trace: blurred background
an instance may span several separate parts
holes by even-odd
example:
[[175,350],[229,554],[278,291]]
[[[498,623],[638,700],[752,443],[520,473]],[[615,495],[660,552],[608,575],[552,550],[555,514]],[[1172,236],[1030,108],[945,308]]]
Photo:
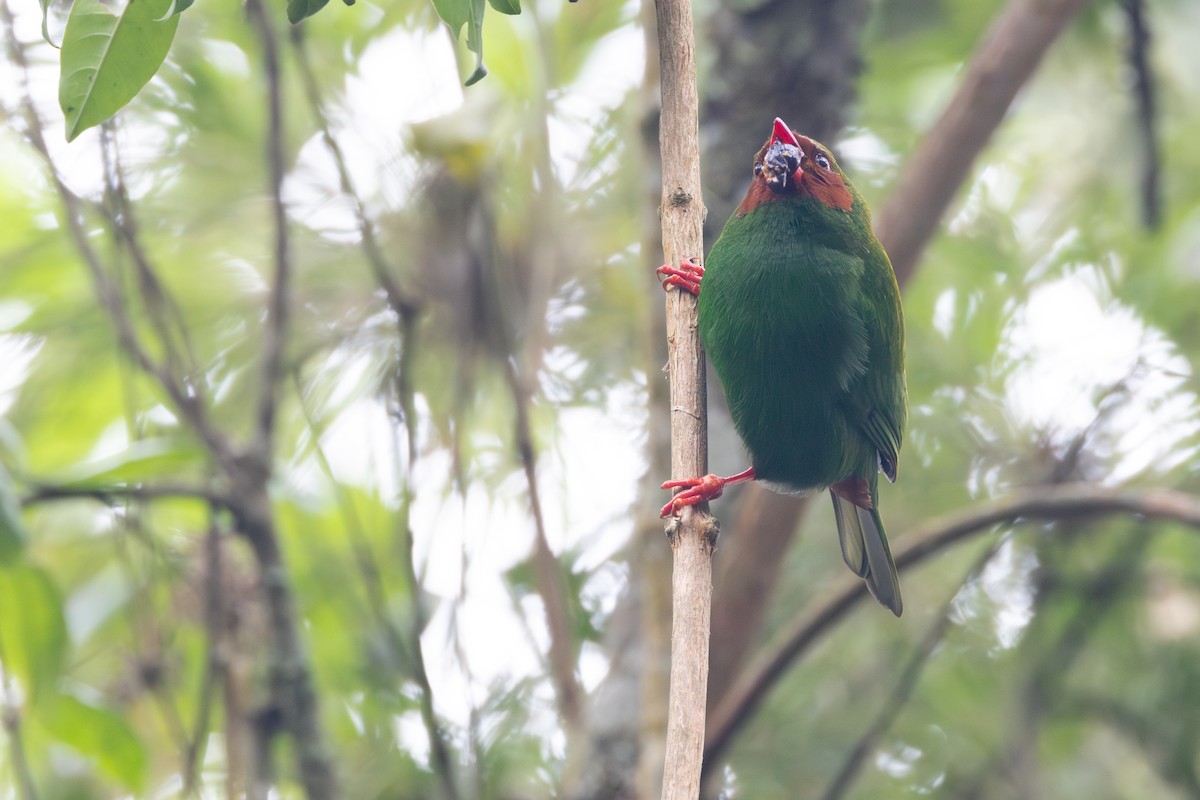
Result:
[[[658,795],[666,712],[671,554],[658,515],[669,454],[658,218],[657,60],[652,3],[529,0],[511,17],[487,7],[482,36],[486,78],[464,89],[475,62],[425,0],[359,1],[289,27],[280,6],[260,25],[236,5],[201,2],[184,13],[167,64],[114,123],[65,143],[57,97],[58,61],[35,7],[10,3],[0,23],[0,555],[0,783],[5,797],[650,798]],[[748,184],[752,158],[776,117],[829,144],[868,202],[903,283],[911,414],[897,481],[881,497],[906,599],[901,620],[875,606],[842,564],[828,505],[740,486],[713,504],[723,528],[715,560],[707,797],[1200,798],[1200,420],[1194,364],[1200,356],[1200,8],[1190,0],[844,0],[697,2],[701,137],[709,245]],[[715,381],[710,382],[712,470],[725,475],[746,466]],[[66,8],[50,4],[49,39],[59,42]],[[281,127],[271,128],[267,96],[281,92]],[[286,209],[286,255],[272,214]],[[284,165],[280,191],[272,191],[272,158]]]

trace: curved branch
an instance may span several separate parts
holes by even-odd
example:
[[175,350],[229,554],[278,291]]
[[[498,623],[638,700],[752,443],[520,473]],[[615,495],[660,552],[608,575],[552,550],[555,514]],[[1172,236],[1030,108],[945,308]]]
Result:
[[[903,537],[894,554],[898,570],[907,568],[966,538],[980,533],[997,524],[1039,520],[1083,519],[1116,514],[1129,514],[1151,520],[1176,522],[1200,529],[1200,497],[1168,489],[1132,490],[1113,489],[1086,484],[1067,484],[1055,487],[1023,490],[1004,498],[934,519]],[[822,601],[803,610],[786,629],[771,642],[745,671],[710,717],[704,763],[710,765],[723,754],[737,732],[751,718],[766,695],[795,660],[866,596],[859,581],[848,573],[835,582]]]

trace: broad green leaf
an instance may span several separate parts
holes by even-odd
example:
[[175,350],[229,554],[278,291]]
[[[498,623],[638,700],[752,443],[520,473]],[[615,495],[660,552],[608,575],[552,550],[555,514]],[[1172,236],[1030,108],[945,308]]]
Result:
[[201,465],[203,451],[191,444],[174,439],[164,438],[154,438],[134,441],[124,450],[116,454],[91,462],[75,465],[52,476],[51,482],[58,484],[79,484],[100,485],[148,480],[166,474],[177,475],[191,466]]
[[315,14],[327,5],[328,0],[287,0],[286,13],[290,23],[295,24]]
[[119,17],[113,14],[97,0],[75,0],[68,19],[61,50],[60,105],[65,115],[67,140],[71,141],[83,131],[107,120],[130,101],[155,74],[169,51],[178,23],[178,15],[165,16],[172,7],[172,0],[130,0]]
[[162,19],[177,15],[191,7],[195,0],[173,0],[171,5]]
[[106,709],[90,705],[71,695],[63,694],[55,698],[46,710],[38,715],[38,721],[58,740],[94,761],[106,775],[122,783],[129,790],[139,794],[145,783],[148,761],[145,747],[132,728],[122,717]]
[[488,0],[489,4],[496,10],[507,15],[517,15],[521,13],[520,0]]
[[0,465],[0,566],[11,563],[23,549],[27,538],[21,518],[20,504],[13,489],[11,479],[6,470]]
[[17,677],[30,697],[35,700],[56,683],[67,650],[68,636],[59,593],[48,574],[38,568],[23,563],[0,569],[0,638],[5,658],[4,669]]
[[459,37],[463,25],[467,25],[467,38],[466,42],[468,49],[476,54],[476,67],[471,76],[465,81],[465,85],[470,86],[486,76],[487,71],[483,64],[482,45],[482,24],[486,5],[485,0],[432,0],[437,12],[450,28],[455,38]]

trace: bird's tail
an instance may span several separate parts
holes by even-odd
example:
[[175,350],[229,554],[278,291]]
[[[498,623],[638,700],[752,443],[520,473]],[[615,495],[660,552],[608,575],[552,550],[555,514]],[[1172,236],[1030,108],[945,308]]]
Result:
[[845,564],[857,575],[863,578],[870,593],[878,602],[899,617],[903,608],[897,572],[889,547],[882,521],[877,509],[875,480],[869,482],[869,502],[865,509],[835,489],[831,489],[839,539]]

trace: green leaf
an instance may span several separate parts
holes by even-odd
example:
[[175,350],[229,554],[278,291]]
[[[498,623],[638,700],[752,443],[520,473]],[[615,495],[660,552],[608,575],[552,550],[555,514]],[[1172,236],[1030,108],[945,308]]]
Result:
[[67,651],[68,635],[60,596],[50,576],[39,568],[19,564],[0,569],[0,639],[5,659],[4,668],[18,678],[31,699],[35,700],[56,684]]
[[315,14],[327,5],[328,0],[287,0],[286,13],[290,23],[295,24]]
[[69,15],[61,50],[61,71],[58,98],[66,119],[66,138],[70,142],[83,131],[107,120],[130,101],[156,73],[169,51],[179,20],[178,14],[166,15],[173,6],[172,0],[130,0],[120,15],[116,16],[97,0],[75,0]]
[[133,482],[152,479],[165,474],[177,475],[191,466],[200,467],[203,462],[203,450],[192,444],[169,438],[152,438],[134,441],[124,450],[111,456],[87,463],[77,464],[52,476],[48,482],[60,485],[98,485]]
[[45,41],[52,46],[55,46],[51,40],[48,27],[50,4],[50,0],[39,0],[42,16],[41,34]]
[[[476,66],[471,76],[466,80],[465,85],[470,86],[486,76],[487,71],[483,64],[482,47],[482,25],[486,4],[485,0],[433,0],[434,7],[439,15],[450,28],[453,35],[457,40],[464,24],[467,26],[467,48],[476,54]],[[520,0],[510,0],[515,3]]]
[[195,0],[172,0],[172,4],[162,19],[180,14],[192,6]]
[[521,13],[520,0],[488,0],[489,4],[496,10],[507,15],[518,15]]
[[132,728],[122,717],[106,709],[90,705],[71,695],[63,694],[55,698],[46,710],[38,715],[38,721],[57,739],[82,755],[94,760],[101,770],[133,792],[140,794],[146,779],[148,760],[145,747]]

